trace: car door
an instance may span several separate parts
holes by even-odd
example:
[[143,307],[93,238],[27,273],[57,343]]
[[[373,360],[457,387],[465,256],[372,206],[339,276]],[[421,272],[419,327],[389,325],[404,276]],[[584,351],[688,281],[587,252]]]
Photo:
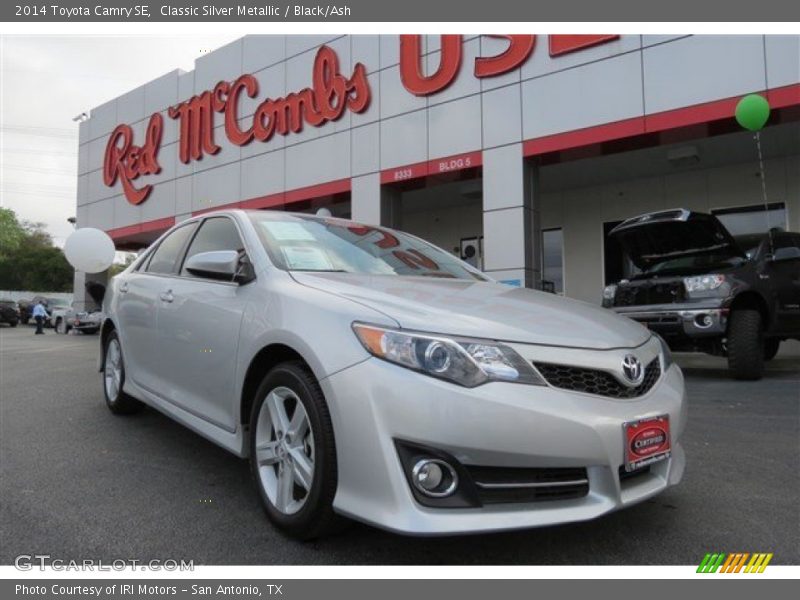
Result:
[[[193,276],[182,266],[179,275],[164,289],[159,312],[159,351],[161,355],[161,375],[164,385],[163,391],[167,400],[224,429],[234,431],[237,425],[235,415],[236,362],[240,329],[251,286]],[[224,250],[245,251],[242,237],[234,220],[226,215],[206,218],[201,224],[188,247],[183,263],[190,257],[201,252]]]
[[126,376],[136,384],[151,392],[156,392],[159,386],[158,375],[159,358],[158,347],[157,313],[160,306],[159,295],[167,285],[171,278],[176,275],[177,263],[197,224],[194,222],[175,229],[158,244],[139,268],[123,276],[116,285],[117,294],[115,315],[126,365]]
[[792,233],[781,233],[775,235],[773,239],[773,252],[766,265],[766,269],[775,302],[775,331],[789,335],[798,335],[800,331],[800,234]]

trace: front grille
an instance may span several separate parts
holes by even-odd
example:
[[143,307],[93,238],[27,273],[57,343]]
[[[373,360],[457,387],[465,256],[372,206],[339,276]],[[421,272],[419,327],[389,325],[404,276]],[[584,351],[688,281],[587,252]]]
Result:
[[659,358],[655,357],[646,367],[643,381],[638,387],[629,387],[622,384],[610,373],[600,370],[556,364],[537,362],[533,364],[549,384],[557,388],[620,399],[629,399],[644,395],[650,390],[660,377],[661,371]]
[[633,306],[657,304],[669,304],[685,301],[685,288],[682,282],[670,282],[656,283],[646,282],[637,284],[619,285],[615,293],[614,306]]
[[517,468],[465,466],[476,487],[478,496],[482,504],[521,503],[575,499],[586,496],[590,490],[586,468]]

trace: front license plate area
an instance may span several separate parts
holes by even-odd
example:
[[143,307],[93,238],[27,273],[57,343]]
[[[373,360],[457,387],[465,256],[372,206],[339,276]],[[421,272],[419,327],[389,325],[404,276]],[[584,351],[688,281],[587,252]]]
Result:
[[661,415],[655,417],[624,423],[623,428],[623,435],[625,446],[624,468],[629,472],[668,458],[671,453],[671,443],[669,415]]

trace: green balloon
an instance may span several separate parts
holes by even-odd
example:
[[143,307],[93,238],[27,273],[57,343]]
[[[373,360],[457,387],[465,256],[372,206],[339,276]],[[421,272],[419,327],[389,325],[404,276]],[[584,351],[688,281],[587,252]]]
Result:
[[737,104],[735,111],[735,116],[738,123],[744,128],[751,131],[757,131],[763,128],[769,118],[770,112],[770,107],[767,99],[758,94],[751,94],[742,98]]

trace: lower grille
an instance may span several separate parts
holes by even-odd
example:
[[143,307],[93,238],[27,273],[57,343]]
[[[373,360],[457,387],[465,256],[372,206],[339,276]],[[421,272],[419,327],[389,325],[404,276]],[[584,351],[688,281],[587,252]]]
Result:
[[586,496],[590,490],[586,468],[510,468],[465,466],[469,473],[476,487],[478,496],[482,504],[521,503],[575,499]]
[[626,471],[624,465],[620,465],[618,472],[620,483],[624,483],[640,476],[648,474],[650,471],[650,464],[639,468],[632,471]]
[[645,394],[650,390],[660,377],[661,371],[659,358],[657,357],[646,366],[644,378],[641,384],[636,387],[628,387],[619,382],[615,377],[606,371],[556,364],[537,362],[533,364],[549,384],[562,389],[615,398],[624,399],[634,398]]

